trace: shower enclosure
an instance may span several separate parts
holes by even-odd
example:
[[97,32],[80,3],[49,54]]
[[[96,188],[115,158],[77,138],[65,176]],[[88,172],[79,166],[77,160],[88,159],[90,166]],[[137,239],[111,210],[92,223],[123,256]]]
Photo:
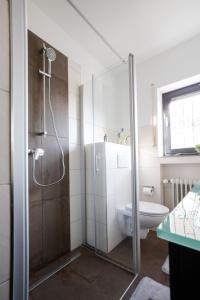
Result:
[[[69,195],[69,150],[68,127],[68,59],[58,51],[50,47],[47,43],[31,32],[29,30],[28,35],[28,93],[29,121],[28,128],[29,150],[29,259],[30,283],[33,284],[37,279],[37,273],[52,262],[64,255],[70,253],[70,218]],[[49,274],[48,267],[42,275]]]
[[[140,249],[138,233],[137,187],[136,144],[137,140],[135,126],[136,125],[135,114],[136,110],[134,96],[134,74],[133,57],[131,54],[128,60],[121,63],[115,66],[101,74],[93,77],[92,84],[85,85],[85,102],[90,94],[93,109],[91,131],[88,124],[85,130],[86,180],[86,244],[95,249],[96,255],[135,274],[139,273],[140,263]],[[127,205],[131,210],[127,214]],[[92,89],[89,94],[88,88]]]
[[[52,64],[52,72],[55,76],[51,83],[52,100],[56,108],[55,117],[58,133],[65,156],[65,175],[62,181],[55,185],[43,188],[35,184],[33,180],[33,155],[28,156],[28,149],[44,149],[46,153],[39,151],[36,156],[44,154],[42,158],[35,161],[35,177],[39,183],[48,184],[58,180],[62,172],[62,161],[61,152],[56,141],[56,134],[52,127],[51,113],[47,108],[45,113],[46,117],[47,134],[41,135],[44,130],[43,118],[44,114],[43,89],[43,76],[38,72],[43,66],[43,57],[44,41],[37,37],[34,48],[29,42],[28,49],[29,60],[27,62],[27,46],[26,1],[11,1],[11,20],[12,42],[11,46],[12,68],[11,76],[12,88],[12,144],[11,148],[12,166],[13,222],[13,272],[12,293],[13,299],[28,299],[29,289],[29,270],[33,271],[54,259],[59,257],[63,253],[69,253],[70,248],[69,213],[69,189],[68,126],[67,112],[68,106],[67,96],[68,82],[67,65],[68,59],[53,47],[56,52],[56,59]],[[138,233],[136,165],[135,136],[135,111],[133,58],[131,54],[127,63],[116,67],[101,75],[93,78],[93,119],[90,123],[93,133],[90,140],[85,139],[85,144],[92,144],[92,150],[93,194],[89,194],[94,198],[92,209],[94,230],[92,234],[92,246],[89,239],[92,227],[88,227],[89,206],[86,198],[86,212],[85,217],[86,229],[85,244],[95,249],[95,253],[105,259],[122,267],[129,268],[135,275],[139,270],[139,242]],[[97,144],[115,144],[117,149],[130,147],[130,165],[125,161],[124,171],[130,174],[131,196],[128,201],[132,202],[133,229],[132,248],[132,267],[117,256],[110,255],[117,245],[112,250],[108,248],[110,218],[109,213],[109,194],[102,197],[104,201],[102,216],[105,222],[103,234],[99,231],[98,223],[99,219],[98,200],[94,196],[97,192],[97,182],[95,182],[98,172],[98,165],[94,166],[94,162],[100,163]],[[116,91],[115,96],[107,85],[112,82],[112,77],[120,77],[121,70],[117,76],[119,69],[125,70],[126,96],[122,95],[118,85],[121,81],[116,79],[115,84]],[[121,115],[116,109],[116,103],[112,97],[122,99]],[[100,247],[101,236],[106,238],[106,248]],[[101,120],[97,113],[100,109],[106,116],[106,120]],[[124,166],[123,153],[117,166]],[[119,133],[127,135],[119,142]],[[129,115],[123,116],[123,109],[128,110]],[[98,96],[98,92],[104,90],[104,96]],[[113,121],[113,112],[117,113],[118,117]],[[113,127],[115,121],[119,118],[118,124]],[[87,124],[84,124],[84,131],[87,132]],[[34,35],[30,33],[30,39],[34,40]],[[57,89],[58,99],[53,92]],[[30,81],[28,89],[27,80],[28,76]],[[27,90],[29,94],[30,102],[28,103]],[[114,186],[115,195],[119,192]],[[47,48],[52,47],[45,42]],[[128,194],[126,189],[122,194]],[[119,225],[115,219],[114,225]],[[126,122],[130,116],[130,123]],[[49,90],[46,86],[46,95]],[[122,105],[124,98],[126,104]],[[29,248],[29,235],[31,240]],[[102,103],[106,104],[103,109]],[[103,83],[101,90],[101,80]],[[29,75],[26,73],[28,68]],[[48,86],[48,77],[46,82]],[[85,170],[90,166],[86,166]]]
[[[85,215],[82,211],[82,224],[86,224],[82,235],[83,245],[90,248],[98,256],[132,273],[134,278],[139,271],[139,252],[137,194],[136,151],[135,112],[133,78],[133,56],[129,55],[129,60],[115,66],[99,75],[93,77],[92,81],[83,87],[84,92],[90,88],[90,100],[84,93],[83,104],[83,116],[82,149],[85,154],[85,177],[83,181],[85,188],[85,202],[79,210],[85,206]],[[29,106],[29,254],[30,290],[32,290],[69,263],[71,255],[70,204],[69,181],[70,176],[69,169],[68,92],[68,59],[30,31],[28,34]],[[91,109],[90,122],[91,132],[87,126],[87,101],[91,101]],[[81,246],[76,249],[81,254]],[[128,213],[126,207],[130,207]]]

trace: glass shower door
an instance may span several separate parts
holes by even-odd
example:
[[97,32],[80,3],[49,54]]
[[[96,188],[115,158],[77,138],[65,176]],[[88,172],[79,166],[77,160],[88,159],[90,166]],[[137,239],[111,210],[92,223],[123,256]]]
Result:
[[88,206],[93,206],[94,216],[94,222],[90,224],[94,229],[87,227],[87,232],[93,231],[95,236],[94,238],[96,254],[136,274],[139,270],[139,250],[137,205],[136,172],[135,156],[136,152],[135,141],[135,117],[134,108],[133,57],[129,55],[129,61],[120,64],[93,78],[93,144],[89,147],[93,157],[93,195],[90,199]]

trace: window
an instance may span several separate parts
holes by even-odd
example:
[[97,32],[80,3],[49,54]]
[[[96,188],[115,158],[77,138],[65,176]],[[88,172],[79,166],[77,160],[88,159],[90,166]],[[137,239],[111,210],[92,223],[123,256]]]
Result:
[[194,147],[196,144],[200,144],[200,82],[186,87],[163,94],[162,98],[163,112],[163,118],[164,140],[164,149],[165,155],[182,154],[197,154]]

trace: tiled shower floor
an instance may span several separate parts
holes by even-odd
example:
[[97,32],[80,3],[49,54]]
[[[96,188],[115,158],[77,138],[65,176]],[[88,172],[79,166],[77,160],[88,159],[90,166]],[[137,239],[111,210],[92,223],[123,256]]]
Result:
[[[92,251],[83,248],[81,251],[82,255],[73,262],[30,293],[30,300],[90,300],[118,300],[133,279],[133,275],[109,263],[94,255]],[[157,238],[155,232],[151,231],[146,239],[141,241],[141,272],[139,279],[144,276],[148,276],[157,281],[166,285],[169,285],[169,277],[161,272],[161,267],[168,253],[168,248],[166,242]],[[116,261],[122,261],[127,266],[132,263],[131,254],[131,239],[127,238],[110,253],[110,257]],[[135,287],[134,285],[125,299],[129,299]]]
[[84,249],[81,256],[69,265],[57,273],[43,284],[33,290],[30,294],[29,300],[94,300],[118,300],[133,279],[133,275],[97,257],[89,250]]

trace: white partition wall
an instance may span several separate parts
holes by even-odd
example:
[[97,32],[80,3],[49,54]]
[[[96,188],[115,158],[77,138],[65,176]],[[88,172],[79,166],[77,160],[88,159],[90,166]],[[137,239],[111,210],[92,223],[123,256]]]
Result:
[[[101,142],[99,143],[86,145],[86,166],[92,166],[93,158],[93,148],[95,147],[96,156],[95,169],[95,189],[90,197],[86,197],[87,217],[87,243],[93,247],[95,244],[95,236],[91,234],[95,225],[97,230],[96,239],[96,248],[106,253],[110,252],[123,241],[126,237],[121,231],[119,227],[118,216],[118,209],[131,203],[131,157],[130,146],[107,142]],[[93,174],[90,168],[86,169],[87,187],[88,190],[92,190]],[[95,219],[94,201],[96,204],[96,217]]]

